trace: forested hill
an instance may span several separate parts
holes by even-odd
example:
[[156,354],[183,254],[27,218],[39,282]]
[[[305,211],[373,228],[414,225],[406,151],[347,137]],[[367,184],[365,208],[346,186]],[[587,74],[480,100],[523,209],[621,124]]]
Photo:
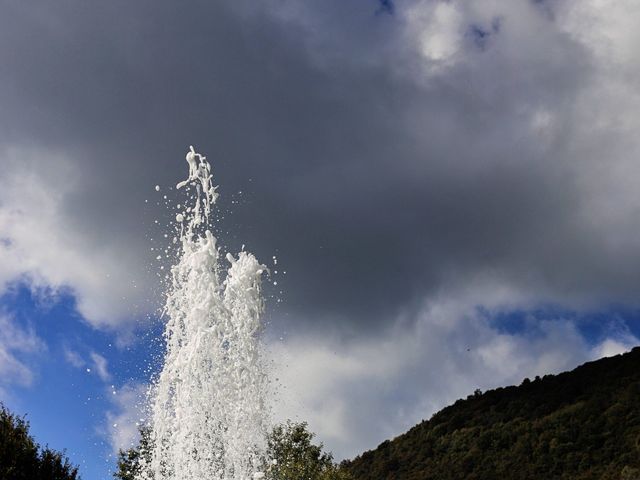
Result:
[[522,385],[496,389],[484,393],[478,392],[444,409],[397,438],[384,442],[375,449],[343,464],[358,480],[411,479],[519,479],[573,479],[597,479],[640,480],[640,346],[628,353],[587,363],[570,372],[523,381]]

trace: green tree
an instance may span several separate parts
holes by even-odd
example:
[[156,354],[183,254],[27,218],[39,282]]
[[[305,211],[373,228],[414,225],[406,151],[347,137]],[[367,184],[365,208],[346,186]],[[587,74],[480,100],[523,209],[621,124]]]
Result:
[[315,435],[307,429],[307,422],[295,423],[289,421],[275,427],[268,438],[268,445],[267,454],[271,464],[266,469],[268,478],[275,480],[348,480],[352,477],[343,469],[334,463],[331,453],[324,452],[322,443],[316,445],[312,441]]
[[41,448],[29,434],[29,424],[24,417],[17,416],[9,411],[5,406],[0,403],[0,479],[5,480],[78,480],[78,468],[71,464],[63,452],[58,452],[47,447]]
[[117,464],[117,471],[112,475],[121,480],[134,480],[141,471],[141,461],[145,456],[147,461],[150,460],[151,444],[151,431],[149,427],[144,427],[140,429],[140,441],[138,446],[125,450],[119,450]]
[[62,453],[45,447],[45,448],[41,450],[39,457],[39,473],[38,480],[66,480],[77,479],[78,469],[70,463],[69,459]]

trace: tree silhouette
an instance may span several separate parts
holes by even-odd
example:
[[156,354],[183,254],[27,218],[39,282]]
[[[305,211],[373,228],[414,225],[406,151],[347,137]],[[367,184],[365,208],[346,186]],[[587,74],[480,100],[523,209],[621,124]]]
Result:
[[10,412],[5,406],[0,403],[0,479],[5,480],[78,480],[78,468],[70,463],[64,452],[58,452],[47,447],[41,448],[29,434],[29,424],[24,417],[20,417]]

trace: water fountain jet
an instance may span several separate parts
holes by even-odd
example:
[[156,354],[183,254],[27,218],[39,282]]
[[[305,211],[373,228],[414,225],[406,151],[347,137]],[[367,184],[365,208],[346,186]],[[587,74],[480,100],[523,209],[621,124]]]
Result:
[[177,185],[177,189],[195,191],[190,200],[176,216],[179,245],[178,259],[172,268],[163,313],[168,317],[164,333],[166,349],[163,367],[150,393],[151,439],[149,452],[144,452],[139,480],[245,480],[262,478],[267,423],[266,394],[266,378],[262,364],[258,334],[264,303],[261,293],[261,278],[266,269],[252,254],[243,250],[236,256],[226,254],[228,265],[224,265],[216,239],[209,229],[210,214],[219,195],[212,183],[211,166],[192,146],[186,156],[189,167],[189,177]]

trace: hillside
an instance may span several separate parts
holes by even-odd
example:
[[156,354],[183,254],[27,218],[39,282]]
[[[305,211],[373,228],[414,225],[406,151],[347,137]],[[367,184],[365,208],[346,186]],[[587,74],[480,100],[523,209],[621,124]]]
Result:
[[483,393],[479,392],[444,409],[393,440],[384,442],[375,449],[342,464],[357,480],[496,479],[573,479],[613,479],[640,480],[640,346],[628,353],[587,363],[570,372],[525,381],[519,386],[500,388]]

